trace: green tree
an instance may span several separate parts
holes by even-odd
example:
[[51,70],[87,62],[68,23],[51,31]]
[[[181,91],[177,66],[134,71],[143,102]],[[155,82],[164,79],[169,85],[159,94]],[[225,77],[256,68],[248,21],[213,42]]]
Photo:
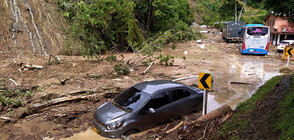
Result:
[[294,10],[293,6],[294,0],[256,0],[256,2],[263,2],[264,4],[264,8],[268,10],[273,11],[278,14],[283,15],[285,15],[291,17],[291,20],[294,20]]
[[185,0],[139,0],[135,1],[135,5],[136,3],[135,13],[136,17],[140,23],[141,27],[142,27],[148,31],[155,33],[159,31],[165,31],[173,27],[180,22],[184,22],[185,24],[190,25],[194,19],[194,17],[192,9],[191,9],[189,1]]
[[123,46],[127,48],[137,43],[142,43],[142,37],[140,33],[140,30],[137,25],[137,21],[134,14],[134,9],[135,3],[129,0],[93,0],[89,3],[82,1],[77,2],[73,1],[68,1],[61,5],[74,5],[72,9],[65,8],[65,14],[70,20],[72,33],[74,38],[80,39],[83,43],[84,47],[84,55],[96,55],[100,54],[104,51],[114,46]]
[[74,39],[79,40],[83,43],[83,54],[87,56],[99,56],[100,54],[105,52],[113,47],[117,47],[118,49],[123,50],[130,48],[137,50],[136,48],[141,48],[142,44],[145,39],[144,37],[149,38],[155,35],[159,35],[172,28],[177,29],[172,32],[178,36],[173,40],[182,39],[187,39],[183,37],[193,38],[192,32],[186,33],[184,31],[190,29],[188,28],[194,19],[192,11],[188,0],[96,0],[86,1],[82,0],[78,1],[74,0],[57,0],[57,4],[59,5],[60,9],[64,10],[63,15],[71,25],[71,31]]

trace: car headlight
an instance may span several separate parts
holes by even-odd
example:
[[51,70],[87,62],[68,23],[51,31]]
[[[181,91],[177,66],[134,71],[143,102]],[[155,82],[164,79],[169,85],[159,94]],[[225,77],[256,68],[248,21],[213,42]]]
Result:
[[112,123],[108,125],[107,124],[107,129],[110,130],[118,129],[118,128],[122,127],[124,122],[114,122],[116,123]]

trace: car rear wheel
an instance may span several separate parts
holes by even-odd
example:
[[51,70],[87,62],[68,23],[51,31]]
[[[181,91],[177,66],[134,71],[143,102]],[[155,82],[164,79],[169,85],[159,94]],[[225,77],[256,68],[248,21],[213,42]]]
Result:
[[134,134],[140,132],[138,129],[132,129],[128,130],[125,134],[127,136],[132,135],[130,134]]

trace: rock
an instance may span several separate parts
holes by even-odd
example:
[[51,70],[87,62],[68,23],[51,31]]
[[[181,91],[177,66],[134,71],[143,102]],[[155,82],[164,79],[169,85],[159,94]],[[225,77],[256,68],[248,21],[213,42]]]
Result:
[[202,31],[199,31],[199,33],[208,33],[208,31],[204,31],[206,30]]
[[197,43],[202,43],[202,41],[201,40],[197,40]]
[[199,27],[203,28],[207,28],[207,25],[202,25]]

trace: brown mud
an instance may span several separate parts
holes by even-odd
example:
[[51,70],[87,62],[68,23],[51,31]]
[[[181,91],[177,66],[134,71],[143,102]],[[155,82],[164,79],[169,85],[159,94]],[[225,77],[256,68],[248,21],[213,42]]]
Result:
[[[8,121],[0,118],[0,139],[37,139],[54,138],[58,139],[72,136],[77,133],[81,133],[91,131],[89,128],[93,113],[98,106],[128,87],[143,81],[159,79],[166,79],[170,80],[183,77],[198,75],[199,72],[209,72],[214,73],[214,89],[209,93],[208,102],[208,112],[209,112],[225,104],[229,105],[233,108],[239,103],[249,98],[257,90],[259,86],[272,77],[280,74],[279,71],[286,63],[280,60],[281,54],[275,52],[275,48],[271,47],[268,56],[240,55],[238,48],[238,44],[230,43],[224,43],[221,39],[221,34],[203,34],[208,37],[202,40],[201,45],[195,41],[182,42],[174,44],[176,48],[174,51],[169,44],[164,48],[163,53],[176,56],[175,61],[173,66],[163,66],[156,62],[145,75],[141,73],[149,66],[144,66],[130,67],[131,72],[127,75],[118,75],[112,71],[116,62],[101,61],[84,58],[80,56],[58,56],[60,59],[60,64],[56,63],[49,63],[49,56],[39,55],[36,54],[32,55],[19,56],[12,53],[0,53],[0,86],[4,86],[10,88],[16,88],[15,83],[7,79],[12,79],[17,83],[19,87],[34,88],[32,97],[19,108],[0,108],[0,117],[8,117],[12,119]],[[26,109],[34,104],[62,97],[75,97],[80,95],[91,96],[91,98],[66,102],[54,105],[31,112]],[[25,63],[43,66],[41,69],[27,70],[22,69],[21,63]],[[197,78],[179,81],[188,85],[197,85]],[[132,57],[132,53],[124,53],[125,60]],[[107,139],[91,133],[87,133],[95,138]],[[250,84],[230,84],[236,82],[249,83]],[[292,62],[288,68],[294,69]],[[121,54],[116,54],[119,61]],[[204,127],[208,124],[199,124]],[[181,58],[186,55],[186,59]],[[204,136],[199,133],[199,137]],[[142,135],[149,132],[145,131]],[[175,125],[179,122],[173,122]],[[211,127],[206,129],[210,131]],[[217,31],[216,29],[208,29]]]

